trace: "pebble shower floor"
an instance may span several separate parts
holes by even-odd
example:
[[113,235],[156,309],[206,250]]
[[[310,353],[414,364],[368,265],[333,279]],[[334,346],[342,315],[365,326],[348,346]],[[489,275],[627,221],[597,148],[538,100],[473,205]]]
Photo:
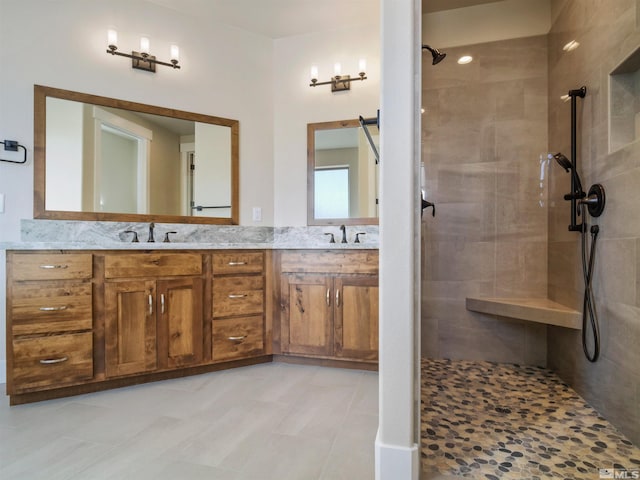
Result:
[[591,480],[602,478],[640,478],[640,450],[603,418],[555,374],[544,368],[494,363],[422,359],[422,432],[421,459],[423,471],[477,479],[521,479],[540,480],[548,478]]

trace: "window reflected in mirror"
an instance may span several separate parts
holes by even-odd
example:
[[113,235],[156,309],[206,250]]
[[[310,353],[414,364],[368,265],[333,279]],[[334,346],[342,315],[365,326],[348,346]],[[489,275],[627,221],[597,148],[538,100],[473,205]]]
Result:
[[[349,224],[378,224],[378,166],[365,134],[358,120],[349,120],[308,124],[308,225]],[[369,126],[369,131],[375,143],[379,142],[379,135],[376,127]]]

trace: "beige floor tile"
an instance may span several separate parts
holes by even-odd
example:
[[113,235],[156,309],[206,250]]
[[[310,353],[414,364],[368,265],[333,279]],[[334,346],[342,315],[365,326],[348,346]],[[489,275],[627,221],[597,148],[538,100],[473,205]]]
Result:
[[[0,401],[0,479],[5,480],[59,479],[64,480],[194,479],[241,480],[318,480],[330,461],[344,461],[348,458],[367,459],[372,451],[377,423],[377,373],[278,363],[272,363],[141,385],[10,408],[6,397]],[[370,466],[363,460],[348,466],[353,480],[370,479]],[[364,470],[358,473],[359,464]]]

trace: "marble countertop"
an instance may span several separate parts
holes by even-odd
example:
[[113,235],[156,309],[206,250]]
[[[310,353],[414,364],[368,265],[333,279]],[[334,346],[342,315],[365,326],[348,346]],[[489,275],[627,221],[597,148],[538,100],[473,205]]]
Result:
[[[149,235],[149,224],[139,223],[105,222],[89,222],[22,219],[21,224],[21,241],[0,242],[0,250],[202,250],[225,249],[337,249],[378,249],[379,241],[379,229],[377,225],[350,226],[346,228],[345,235],[348,243],[340,243],[343,233],[338,226],[274,227],[232,226],[177,224],[155,224],[155,242],[142,241]],[[131,242],[131,235],[125,231],[136,231],[141,241],[137,243]],[[172,240],[169,244],[161,241],[166,232],[172,233]],[[328,233],[333,233],[336,243],[329,243]],[[355,243],[356,233],[360,235],[360,243]]]
[[206,250],[239,249],[320,249],[324,250],[328,249],[343,250],[378,249],[378,244],[356,243],[343,244],[339,243],[331,244],[307,244],[303,242],[291,244],[281,243],[214,243],[194,242],[184,243],[180,242],[170,243],[157,242],[151,243],[146,242],[134,243],[115,242],[111,243],[105,242],[98,243],[82,242],[5,242],[0,244],[0,250]]

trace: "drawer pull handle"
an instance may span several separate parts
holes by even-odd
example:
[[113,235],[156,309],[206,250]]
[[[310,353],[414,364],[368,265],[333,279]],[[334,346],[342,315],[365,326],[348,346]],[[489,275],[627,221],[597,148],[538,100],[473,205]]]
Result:
[[328,288],[327,287],[326,296],[326,303],[329,308],[331,305],[330,289]]
[[247,294],[231,294],[227,296],[229,297],[227,298],[233,299],[237,299],[247,297]]
[[67,309],[69,307],[66,305],[61,305],[63,306],[47,307],[39,307],[39,310],[44,312],[57,311],[62,311]]
[[161,313],[164,314],[165,312],[165,298],[164,294],[161,294]]
[[238,266],[245,265],[248,263],[244,262],[231,261],[227,263],[229,264],[227,265],[232,266]]
[[340,307],[340,291],[338,288],[336,291],[336,307]]
[[50,365],[55,364],[62,363],[68,360],[68,357],[65,356],[63,357],[51,359],[43,359],[39,360],[39,363],[45,365]]
[[228,340],[231,341],[238,342],[242,342],[246,337],[246,335],[242,336],[232,336],[228,337]]
[[44,269],[64,269],[68,268],[68,265],[56,264],[58,265],[40,265],[39,268]]
[[153,313],[153,298],[151,294],[149,294],[148,297],[148,307],[149,315],[152,315]]

